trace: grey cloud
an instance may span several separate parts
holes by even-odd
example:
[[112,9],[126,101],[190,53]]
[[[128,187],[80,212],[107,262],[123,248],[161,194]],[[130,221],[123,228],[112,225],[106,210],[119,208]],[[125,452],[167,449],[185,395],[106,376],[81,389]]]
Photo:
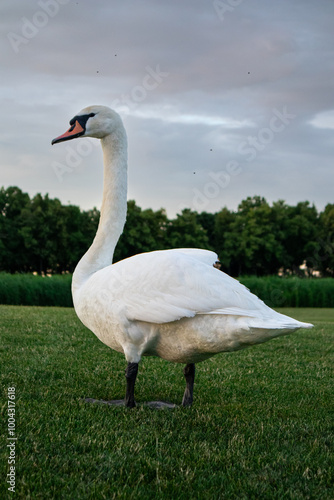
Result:
[[[227,11],[222,20],[215,10],[213,2],[189,1],[180,2],[144,1],[112,2],[80,0],[42,0],[30,2],[4,0],[1,4],[1,60],[3,77],[1,83],[2,135],[2,185],[16,184],[33,195],[38,191],[89,208],[99,204],[101,189],[101,156],[97,148],[59,182],[52,167],[53,161],[64,162],[65,148],[51,149],[50,140],[65,129],[70,118],[83,107],[92,103],[111,105],[117,102],[128,129],[130,149],[130,180],[129,195],[143,207],[166,208],[170,217],[183,206],[193,206],[195,194],[203,191],[212,180],[209,174],[225,172],[229,161],[238,162],[242,171],[202,207],[213,212],[225,205],[235,208],[244,196],[256,194],[289,202],[310,199],[320,208],[333,201],[332,128],[316,128],[312,122],[319,114],[333,109],[333,55],[334,45],[332,24],[334,5],[331,0],[283,1],[270,4],[264,0],[232,2],[235,7]],[[14,50],[10,32],[24,37],[24,26],[37,21],[36,12],[42,11],[47,1],[58,11],[55,15],[49,15],[46,23]],[[274,110],[281,111],[285,108],[296,117],[283,131],[270,133],[270,123]],[[254,137],[261,141],[251,162],[241,146]],[[156,86],[147,78],[148,69],[168,74]],[[148,175],[154,184],[153,189],[147,186]]]

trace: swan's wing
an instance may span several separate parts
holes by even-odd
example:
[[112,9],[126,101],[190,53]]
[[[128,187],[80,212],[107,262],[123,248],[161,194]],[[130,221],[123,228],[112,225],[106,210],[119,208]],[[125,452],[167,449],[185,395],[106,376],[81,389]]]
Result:
[[186,317],[192,317],[198,314],[230,314],[257,318],[261,317],[267,321],[277,314],[236,280],[212,267],[217,258],[215,253],[202,250],[180,249],[153,252],[137,255],[101,270],[105,287],[112,291],[114,306],[122,310],[129,321],[137,320],[154,323],[162,323],[174,321]]

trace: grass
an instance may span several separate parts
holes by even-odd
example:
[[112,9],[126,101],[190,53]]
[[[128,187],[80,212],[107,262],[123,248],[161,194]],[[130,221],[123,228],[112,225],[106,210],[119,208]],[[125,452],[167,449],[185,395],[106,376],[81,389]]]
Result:
[[[139,404],[134,410],[86,403],[82,399],[87,396],[99,399],[122,399],[125,391],[124,371],[126,363],[123,356],[106,347],[78,321],[73,310],[68,308],[0,306],[1,326],[2,435],[7,436],[7,387],[16,386],[16,498],[21,499],[206,499],[330,499],[334,497],[332,458],[333,454],[333,416],[331,379],[334,313],[331,309],[285,309],[281,311],[304,321],[316,322],[316,327],[242,351],[217,356],[197,365],[194,407],[157,410],[142,406],[140,402],[161,399],[180,404],[184,388],[182,366],[154,358],[145,358],[141,363],[137,383],[136,399]],[[4,445],[1,452],[2,476],[0,487],[0,499],[10,498],[6,482],[8,450]]]

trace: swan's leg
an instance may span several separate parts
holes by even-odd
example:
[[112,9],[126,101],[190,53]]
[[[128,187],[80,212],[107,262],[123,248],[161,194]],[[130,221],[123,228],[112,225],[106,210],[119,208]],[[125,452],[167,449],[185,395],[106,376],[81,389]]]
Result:
[[187,364],[184,370],[184,374],[186,381],[186,388],[183,396],[182,405],[185,406],[191,406],[191,405],[193,401],[193,390],[195,374],[195,365],[196,364],[192,363],[191,364]]
[[138,369],[138,363],[130,362],[129,362],[126,369],[125,374],[127,382],[126,394],[125,399],[125,406],[131,408],[135,407],[136,405],[134,397],[134,390]]

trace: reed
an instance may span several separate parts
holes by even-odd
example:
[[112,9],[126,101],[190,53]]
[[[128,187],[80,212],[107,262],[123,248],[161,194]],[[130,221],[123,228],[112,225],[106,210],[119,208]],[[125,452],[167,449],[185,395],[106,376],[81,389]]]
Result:
[[0,303],[10,305],[28,305],[72,307],[71,286],[71,275],[56,275],[49,277],[38,276],[30,274],[14,274],[0,273]]
[[244,284],[253,293],[262,299],[265,303],[271,307],[318,307],[325,308],[334,307],[334,279],[330,278],[313,278],[281,277],[275,276],[259,277],[249,276],[240,278],[240,282]]
[[[334,278],[314,278],[310,279],[291,277],[286,278],[275,276],[260,277],[248,276],[240,278],[241,282],[268,305],[272,307],[314,307],[327,308],[334,307]],[[71,286],[71,275],[67,274],[41,277],[30,274],[14,274],[0,273],[0,303],[8,305],[27,305],[72,307]]]

